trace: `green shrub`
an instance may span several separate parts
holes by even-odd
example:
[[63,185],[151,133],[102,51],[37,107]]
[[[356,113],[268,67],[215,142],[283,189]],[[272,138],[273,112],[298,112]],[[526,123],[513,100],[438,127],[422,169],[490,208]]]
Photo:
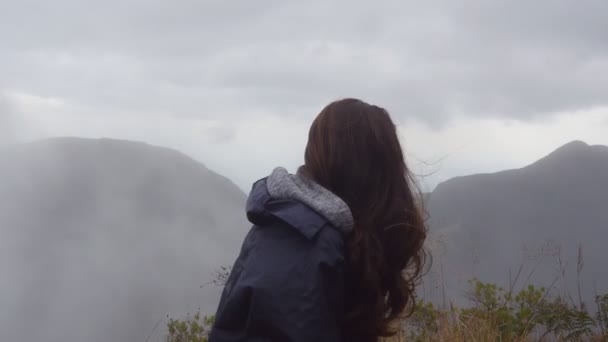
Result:
[[517,341],[524,340],[534,334],[537,340],[547,339],[554,340],[581,340],[593,336],[599,326],[598,322],[606,322],[606,314],[608,307],[608,295],[598,296],[598,306],[597,321],[585,310],[568,303],[559,297],[551,297],[545,288],[529,285],[515,294],[499,286],[474,279],[470,281],[471,287],[469,298],[472,305],[463,309],[451,308],[447,310],[439,310],[430,303],[418,302],[414,314],[406,322],[408,341],[432,341],[450,336],[466,340],[476,337],[468,335],[472,330],[498,334],[497,338],[503,341]]
[[215,316],[201,316],[200,311],[199,311],[192,316],[188,315],[185,320],[170,319],[167,325],[168,331],[167,342],[208,342],[208,335],[213,324]]

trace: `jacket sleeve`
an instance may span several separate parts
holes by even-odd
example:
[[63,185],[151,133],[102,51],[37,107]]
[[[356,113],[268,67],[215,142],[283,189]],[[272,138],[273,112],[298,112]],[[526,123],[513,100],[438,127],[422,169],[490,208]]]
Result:
[[323,245],[324,238],[311,240],[289,230],[269,227],[259,228],[254,227],[246,239],[241,254],[234,265],[232,273],[224,289],[209,341],[214,342],[258,341],[333,342],[341,341],[340,329],[343,309],[342,290],[344,281],[340,262],[324,251],[333,249]]

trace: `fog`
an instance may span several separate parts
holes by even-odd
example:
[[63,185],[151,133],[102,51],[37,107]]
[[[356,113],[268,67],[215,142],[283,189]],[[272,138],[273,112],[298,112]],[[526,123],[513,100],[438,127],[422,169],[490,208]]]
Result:
[[[0,339],[8,341],[143,341],[151,332],[156,339],[163,336],[167,315],[177,318],[200,309],[205,313],[212,313],[216,308],[219,289],[205,284],[213,279],[214,270],[233,261],[241,241],[248,229],[244,215],[244,194],[228,180],[207,170],[204,166],[175,151],[129,142],[105,140],[59,139],[37,143],[5,147],[0,153],[0,227],[2,238],[0,244],[0,270],[3,280],[0,289]],[[159,320],[162,324],[153,330]]]
[[[519,167],[574,139],[606,145],[608,66],[606,42],[608,4],[604,0],[556,1],[434,1],[430,2],[386,0],[374,5],[366,1],[310,1],[303,3],[267,0],[258,2],[182,1],[178,4],[155,1],[111,0],[93,4],[67,0],[48,1],[1,1],[0,7],[0,91],[19,114],[19,129],[12,140],[27,141],[56,136],[107,137],[144,141],[181,150],[235,181],[245,192],[251,183],[278,165],[296,168],[300,162],[309,123],[327,102],[344,97],[359,97],[387,108],[405,133],[408,153],[427,162],[448,155],[434,177],[429,177],[430,188],[454,176]],[[573,133],[573,121],[580,129]]]
[[[0,271],[4,279],[0,290],[0,340],[103,341],[164,340],[167,319],[183,317],[200,309],[203,314],[214,313],[221,289],[210,284],[218,267],[231,264],[249,227],[244,214],[245,194],[233,183],[178,151],[137,142],[102,139],[59,138],[26,144],[8,144],[0,149],[0,224]],[[469,279],[473,277],[500,284],[512,284],[520,266],[524,266],[518,287],[531,283],[549,287],[564,270],[567,274],[553,289],[557,294],[575,296],[578,249],[582,245],[585,266],[581,277],[583,297],[589,303],[596,292],[608,291],[608,278],[603,270],[606,217],[604,207],[608,200],[608,147],[572,142],[531,165],[515,170],[452,179],[440,185],[427,199],[430,229],[428,246],[434,261],[433,268],[424,281],[419,293],[426,299],[442,303],[444,288],[450,302],[462,303]]]
[[[220,289],[201,285],[210,281],[217,266],[231,264],[249,227],[244,214],[245,197],[251,183],[281,164],[293,172],[302,162],[310,122],[327,102],[344,97],[357,97],[387,108],[396,122],[410,164],[425,191],[430,192],[431,236],[429,246],[440,260],[444,249],[453,295],[458,297],[469,275],[485,275],[492,281],[508,280],[508,267],[518,268],[523,245],[543,246],[547,240],[563,245],[565,256],[572,260],[580,243],[588,256],[586,285],[602,280],[601,253],[605,223],[605,156],[580,161],[577,153],[539,172],[524,168],[572,139],[608,146],[608,2],[604,0],[558,1],[396,1],[243,1],[187,0],[178,2],[109,0],[95,3],[70,0],[42,1],[0,1],[0,341],[131,341],[162,341],[167,315],[175,317],[200,309],[205,314],[214,313]],[[471,249],[488,256],[473,268]],[[540,266],[548,272],[537,281],[552,279],[554,264]],[[507,170],[515,170],[490,176],[454,177]],[[430,293],[442,281],[434,271]]]

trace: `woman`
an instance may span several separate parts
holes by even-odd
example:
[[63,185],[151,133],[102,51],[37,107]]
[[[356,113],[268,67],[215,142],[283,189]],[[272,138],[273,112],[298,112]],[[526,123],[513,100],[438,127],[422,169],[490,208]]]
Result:
[[270,176],[255,183],[247,202],[247,217],[254,225],[246,238],[223,292],[210,338],[210,342],[245,341],[377,341],[378,337],[394,334],[392,323],[411,311],[414,300],[414,286],[424,262],[423,242],[426,236],[426,228],[412,188],[412,176],[406,165],[395,127],[386,110],[355,99],[347,99],[332,103],[325,107],[312,124],[305,153],[305,164],[293,175],[282,168],[275,169]]

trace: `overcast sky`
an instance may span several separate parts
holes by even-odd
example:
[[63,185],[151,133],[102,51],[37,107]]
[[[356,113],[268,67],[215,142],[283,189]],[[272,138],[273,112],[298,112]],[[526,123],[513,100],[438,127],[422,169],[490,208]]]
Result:
[[434,174],[424,179],[426,189],[452,176],[524,166],[563,144],[575,139],[608,146],[608,0],[469,1],[296,1],[111,0],[91,2],[76,0],[34,1],[0,1],[0,143],[28,141],[53,136],[109,137],[136,140],[177,148],[232,179],[244,189],[279,164],[294,169],[301,162],[308,128],[312,119],[329,100],[355,96],[387,108],[399,125],[407,155],[417,174]]

